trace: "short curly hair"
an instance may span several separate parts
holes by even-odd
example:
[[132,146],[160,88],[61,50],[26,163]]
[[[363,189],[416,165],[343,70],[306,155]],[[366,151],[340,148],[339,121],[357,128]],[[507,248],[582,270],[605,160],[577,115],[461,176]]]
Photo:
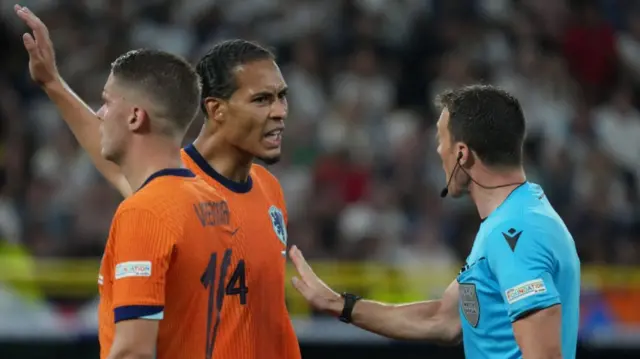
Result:
[[448,90],[439,95],[436,100],[437,106],[448,111],[449,115],[449,122],[448,127],[453,141],[459,141],[463,142],[476,153],[482,162],[490,166],[503,166],[507,167],[522,165],[523,161],[523,146],[526,133],[525,118],[519,101],[506,91],[490,85],[472,85],[453,90]]

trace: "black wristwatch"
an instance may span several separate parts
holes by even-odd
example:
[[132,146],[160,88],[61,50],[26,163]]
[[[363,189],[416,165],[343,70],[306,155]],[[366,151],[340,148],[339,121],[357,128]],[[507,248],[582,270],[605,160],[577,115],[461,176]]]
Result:
[[340,294],[345,300],[344,306],[341,315],[339,316],[339,320],[345,323],[351,323],[352,319],[352,313],[354,306],[357,301],[362,299],[362,297],[349,293],[344,293]]

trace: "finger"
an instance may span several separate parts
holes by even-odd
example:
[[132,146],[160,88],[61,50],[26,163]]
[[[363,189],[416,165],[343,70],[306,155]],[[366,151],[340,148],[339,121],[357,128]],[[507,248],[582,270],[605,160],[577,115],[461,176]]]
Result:
[[304,260],[301,256],[299,250],[294,245],[289,252],[289,255],[297,271],[302,275],[302,272],[305,271]]
[[29,13],[24,10],[24,8],[21,8],[16,11],[17,16],[33,31],[35,32],[35,30],[38,26],[38,24]]
[[296,256],[303,267],[304,267],[305,271],[312,272],[314,272],[313,271],[311,267],[306,260],[301,250],[296,246],[295,245],[293,249]]
[[313,281],[318,280],[313,278],[316,276],[312,268],[306,261],[303,256],[301,251],[297,247],[293,247],[290,255],[293,263],[302,280],[306,283]]
[[297,264],[298,259],[296,254],[295,253],[296,246],[295,245],[290,248],[289,253],[288,253],[290,258],[294,264],[294,265],[298,265]]
[[31,28],[34,33],[35,40],[39,43],[44,40],[48,38],[48,30],[46,26],[39,18],[26,7],[22,7],[16,11],[17,15]]
[[24,33],[22,37],[25,48],[29,54],[31,56],[35,56],[37,53],[38,49],[35,40],[31,34],[27,33]]
[[291,281],[294,288],[301,294],[302,294],[306,299],[309,288],[304,281],[296,277],[292,277]]
[[44,31],[48,34],[48,29],[42,20],[36,15],[28,8],[26,7],[22,7],[22,11],[29,15],[30,18],[41,26]]

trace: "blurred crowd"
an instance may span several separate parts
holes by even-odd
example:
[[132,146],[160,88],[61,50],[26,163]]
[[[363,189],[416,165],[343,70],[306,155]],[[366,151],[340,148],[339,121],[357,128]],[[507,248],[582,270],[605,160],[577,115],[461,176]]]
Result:
[[[129,49],[144,47],[164,49],[196,62],[215,42],[235,36],[258,41],[274,49],[290,91],[283,160],[270,168],[280,180],[288,202],[290,243],[298,244],[309,258],[378,261],[401,264],[429,263],[456,264],[466,257],[480,221],[470,200],[442,200],[438,195],[446,180],[436,150],[434,126],[439,114],[432,101],[441,90],[478,82],[499,85],[519,97],[527,117],[526,169],[529,180],[540,184],[573,233],[583,263],[640,264],[640,97],[640,3],[630,0],[573,1],[549,0],[208,0],[77,0],[23,1],[49,26],[62,76],[94,109],[100,106],[100,94],[112,60]],[[0,29],[0,182],[0,244],[25,247],[35,256],[100,257],[113,212],[122,198],[99,176],[42,91],[30,81],[27,69],[28,60],[20,36],[26,29],[14,17],[10,2],[2,2]],[[189,136],[194,139],[204,118],[198,117]]]

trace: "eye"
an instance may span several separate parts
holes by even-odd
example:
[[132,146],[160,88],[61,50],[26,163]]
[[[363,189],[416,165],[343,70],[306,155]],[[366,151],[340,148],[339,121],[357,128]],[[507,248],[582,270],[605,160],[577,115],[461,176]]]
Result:
[[268,103],[270,98],[268,98],[270,97],[265,95],[261,95],[259,96],[254,98],[253,101],[253,102],[262,104],[264,103]]

